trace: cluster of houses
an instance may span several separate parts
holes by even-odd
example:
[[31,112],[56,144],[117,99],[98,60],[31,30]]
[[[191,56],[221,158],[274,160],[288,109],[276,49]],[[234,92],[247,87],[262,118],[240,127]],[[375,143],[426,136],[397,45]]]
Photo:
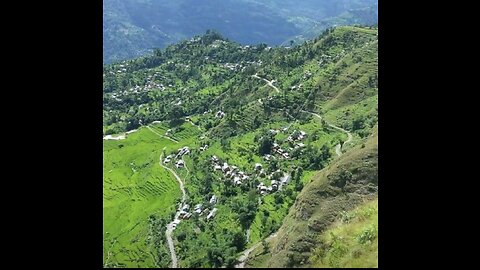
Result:
[[[187,204],[183,205],[183,206],[179,214],[179,218],[182,219],[188,219],[194,214],[198,215],[199,216],[203,216],[204,214],[208,214],[207,215],[206,219],[209,220],[215,217],[216,213],[217,213],[218,209],[214,207],[212,210],[207,209],[209,208],[204,208],[203,204],[200,203],[196,205],[195,206],[192,212],[189,212],[190,207],[191,206]],[[217,202],[217,197],[213,194],[209,202],[211,205],[215,205]]]
[[288,136],[287,141],[292,142],[300,141],[306,138],[307,136],[307,135],[304,131],[300,131],[294,130],[295,131],[291,134],[293,135]]
[[225,117],[226,114],[222,111],[221,110],[219,111],[215,114],[215,118],[221,118]]
[[228,43],[226,41],[222,40],[216,40],[212,42],[213,43],[209,45],[209,47],[216,48],[220,47],[220,45]]
[[267,178],[271,180],[271,182],[269,186],[265,185],[264,182],[259,182],[261,183],[257,186],[257,190],[261,193],[259,194],[264,195],[275,192],[281,188],[281,186],[288,184],[290,180],[290,176],[291,175],[282,173],[280,170],[276,170],[276,171],[271,173]]
[[304,81],[305,80],[311,77],[312,75],[313,74],[309,71],[306,71],[303,76]]
[[230,180],[236,185],[241,185],[243,180],[244,181],[250,179],[250,176],[244,172],[239,170],[237,166],[230,166],[228,163],[224,162],[223,165],[220,161],[216,156],[212,156],[211,161],[212,161],[212,165],[215,171],[219,171],[224,174],[223,175],[225,179]]
[[233,71],[235,71],[243,67],[242,66],[242,65],[238,63],[232,64],[230,63],[226,63],[222,65],[224,67]]
[[173,160],[176,160],[175,165],[176,168],[182,168],[186,165],[185,164],[182,158],[184,156],[182,155],[190,154],[190,150],[189,147],[185,146],[185,147],[180,148],[175,156],[174,155],[170,155],[166,156],[164,160],[164,164],[168,164],[169,163]]
[[272,152],[278,154],[281,158],[288,159],[290,158],[289,153],[285,150],[281,148],[279,144],[275,142],[272,147]]
[[115,73],[121,74],[122,73],[126,73],[127,69],[125,68],[129,65],[125,62],[122,63],[125,63],[120,65],[119,64],[118,69],[116,73],[114,71],[111,71],[108,73],[113,74],[117,74]]
[[302,84],[298,84],[300,85],[295,85],[290,88],[293,90],[299,89],[304,85]]

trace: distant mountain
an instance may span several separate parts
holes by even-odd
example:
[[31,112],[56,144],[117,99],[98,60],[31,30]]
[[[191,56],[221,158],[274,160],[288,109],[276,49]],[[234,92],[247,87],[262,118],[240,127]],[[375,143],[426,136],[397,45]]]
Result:
[[151,52],[153,48],[162,48],[168,45],[193,36],[204,33],[207,29],[213,29],[222,33],[229,39],[244,44],[252,44],[265,43],[272,45],[288,44],[290,40],[301,41],[314,37],[328,27],[336,25],[359,24],[375,24],[377,20],[377,0],[307,0],[303,1],[289,0],[178,0],[174,1],[166,0],[104,0],[103,5],[104,12],[103,37],[104,64],[120,60],[129,59]]

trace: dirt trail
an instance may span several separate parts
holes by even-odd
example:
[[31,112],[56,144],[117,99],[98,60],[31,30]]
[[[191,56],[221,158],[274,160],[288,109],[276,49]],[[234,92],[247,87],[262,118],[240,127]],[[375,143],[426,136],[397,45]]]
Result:
[[185,120],[188,122],[199,130],[201,130],[201,129],[198,125],[194,124],[191,120]]
[[[182,191],[182,198],[180,206],[177,211],[172,222],[167,225],[166,234],[169,250],[171,255],[172,263],[172,268],[177,268],[178,266],[178,260],[175,251],[172,236],[173,230],[175,229],[174,224],[178,225],[181,221],[179,218],[180,213],[185,201],[186,197],[186,193],[184,188],[184,184],[180,177],[177,175],[175,171],[170,168],[167,167],[162,164],[163,152],[162,153],[160,157],[159,164],[162,168],[163,168],[171,172],[175,177],[178,182],[179,182],[181,191]],[[165,146],[163,150],[166,148]]]
[[164,138],[165,138],[172,141],[176,143],[178,143],[178,141],[174,139],[167,136],[162,135],[156,131],[151,128],[150,126],[146,126],[149,130],[161,137]]
[[[242,255],[241,255],[238,260],[240,262],[238,263],[233,267],[236,268],[244,268],[245,266],[246,259],[247,259],[249,254],[254,250],[259,247],[262,243],[261,241],[259,242],[258,242],[254,245],[248,249],[242,252]],[[277,236],[277,231],[266,238],[265,239],[265,240],[268,244],[271,240]]]
[[256,74],[251,76],[258,79],[264,80],[267,84],[268,85],[276,90],[277,93],[280,93],[279,89],[275,86],[274,87],[273,82],[275,82],[275,80],[269,81],[267,79],[260,77]]
[[[340,150],[344,148],[346,144],[351,142],[353,138],[352,134],[348,131],[340,127],[334,125],[330,123],[326,122],[328,126],[338,130],[347,134],[348,138],[343,144],[343,145],[340,146],[340,144],[336,146],[336,152],[338,156],[341,156],[342,152]],[[319,114],[303,110],[300,111],[307,113],[308,113],[315,116],[321,120],[322,120],[322,118]]]

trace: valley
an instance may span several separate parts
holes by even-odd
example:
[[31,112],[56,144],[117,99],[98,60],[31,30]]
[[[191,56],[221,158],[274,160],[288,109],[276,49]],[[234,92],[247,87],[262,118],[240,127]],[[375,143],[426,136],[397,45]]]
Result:
[[[375,152],[373,139],[376,135],[377,115],[377,28],[344,26],[331,29],[302,45],[291,48],[270,48],[265,45],[245,46],[226,40],[218,33],[209,31],[204,35],[156,51],[153,55],[104,66],[104,265],[112,267],[246,267],[258,265],[281,266],[303,264],[316,245],[309,246],[307,251],[295,255],[287,261],[274,259],[287,249],[290,243],[280,245],[280,241],[286,241],[287,224],[298,216],[299,204],[321,182],[321,190],[330,182],[322,178],[326,171],[335,171],[335,167],[367,151]],[[375,198],[376,188],[370,184],[364,193],[363,179],[349,185],[353,178],[349,173],[342,172],[340,188],[320,193],[325,200],[338,200],[334,209],[350,210],[364,199]],[[318,230],[314,234],[321,234],[340,212],[335,210]],[[355,200],[345,200],[329,197],[343,192]]]

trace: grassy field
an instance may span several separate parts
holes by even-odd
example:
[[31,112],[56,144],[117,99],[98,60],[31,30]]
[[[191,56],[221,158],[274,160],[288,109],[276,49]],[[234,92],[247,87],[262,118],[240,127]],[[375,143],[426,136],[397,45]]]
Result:
[[343,213],[341,219],[337,221],[321,235],[320,240],[324,243],[322,247],[318,248],[313,251],[314,254],[311,259],[312,263],[311,267],[326,268],[378,268],[378,198],[360,206],[355,210]]
[[[104,141],[103,213],[104,265],[123,267],[154,267],[162,249],[161,245],[156,247],[151,242],[146,240],[151,233],[149,217],[153,215],[157,218],[169,218],[174,211],[175,200],[181,196],[178,184],[171,174],[158,165],[159,157],[164,146],[170,147],[174,142],[161,138],[146,128],[142,128],[138,131],[131,134],[124,140],[117,141],[109,140]],[[164,227],[160,228],[151,228],[160,236],[164,235]]]

